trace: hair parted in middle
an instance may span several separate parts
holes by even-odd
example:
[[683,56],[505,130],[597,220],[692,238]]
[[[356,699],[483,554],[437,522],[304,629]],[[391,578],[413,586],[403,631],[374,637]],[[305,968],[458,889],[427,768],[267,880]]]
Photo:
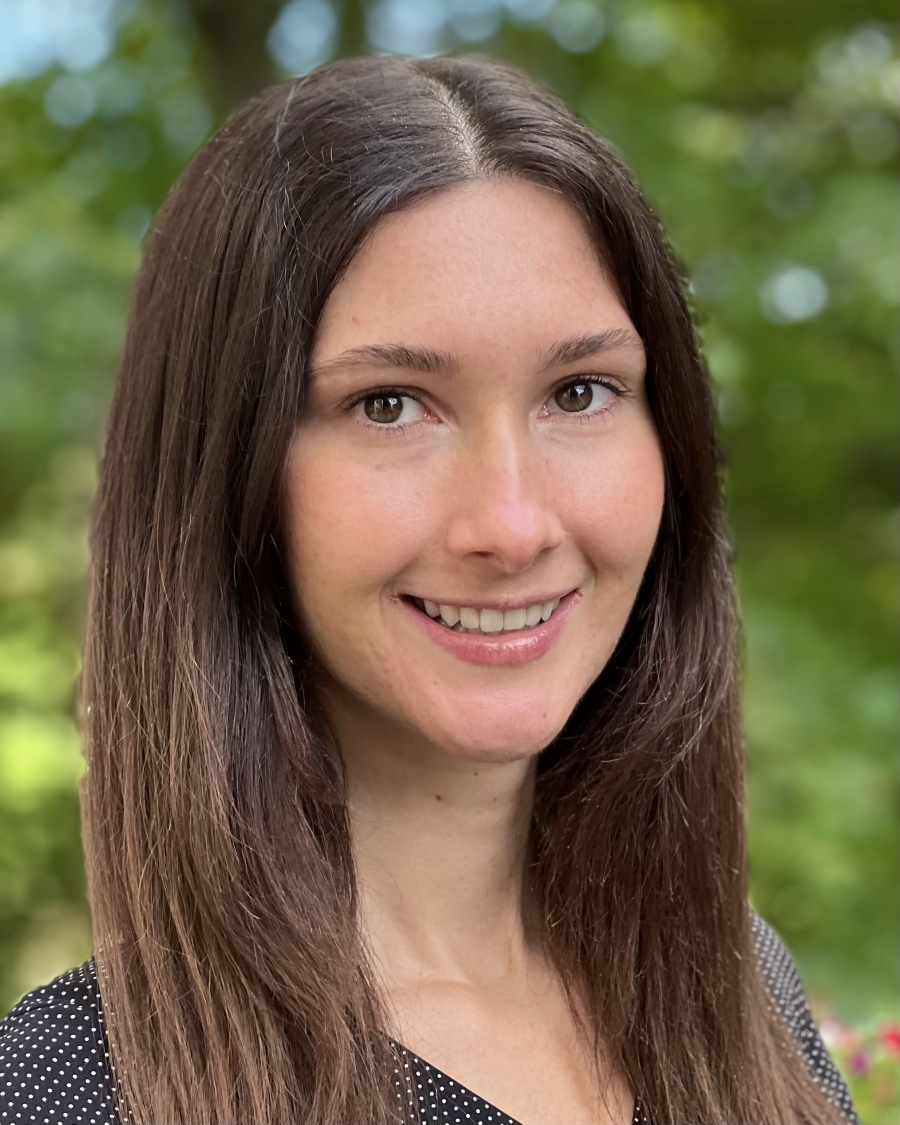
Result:
[[399,1119],[382,1007],[357,922],[355,878],[339,751],[324,736],[304,688],[308,655],[293,624],[279,552],[279,505],[286,453],[304,405],[304,374],[324,302],[379,219],[463,183],[492,178],[524,180],[556,192],[582,219],[647,350],[647,393],[665,460],[666,498],[659,536],[627,627],[608,665],[541,758],[527,871],[549,954],[571,994],[579,993],[598,1051],[615,1059],[654,1122],[840,1122],[789,1048],[787,1031],[769,1006],[752,950],[747,901],[743,750],[738,703],[735,617],[728,546],[723,534],[712,399],[682,289],[657,221],[617,156],[555,97],[513,67],[477,58],[349,59],[264,91],[237,112],[191,162],[153,223],[136,287],[107,434],[95,514],[83,688],[87,768],[82,790],[86,853],[100,983],[124,1119],[145,1122],[383,1122]]

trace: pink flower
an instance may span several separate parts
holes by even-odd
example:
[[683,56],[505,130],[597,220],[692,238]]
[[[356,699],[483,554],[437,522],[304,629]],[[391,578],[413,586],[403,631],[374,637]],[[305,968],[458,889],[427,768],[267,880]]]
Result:
[[825,1045],[832,1050],[850,1050],[858,1043],[859,1038],[856,1032],[850,1027],[833,1017],[826,1017],[820,1020],[820,1032]]
[[852,1074],[857,1075],[864,1075],[870,1070],[870,1059],[866,1052],[861,1050],[852,1055],[849,1061],[849,1069]]

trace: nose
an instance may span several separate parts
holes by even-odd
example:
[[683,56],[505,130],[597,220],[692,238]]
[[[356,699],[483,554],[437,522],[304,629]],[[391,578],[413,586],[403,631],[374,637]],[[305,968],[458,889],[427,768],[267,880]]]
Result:
[[518,432],[513,425],[501,423],[487,427],[460,451],[451,493],[452,515],[448,530],[448,548],[458,557],[480,557],[492,563],[502,572],[512,574],[524,571],[543,553],[561,544],[565,535],[555,502],[551,468],[544,453],[526,433]]

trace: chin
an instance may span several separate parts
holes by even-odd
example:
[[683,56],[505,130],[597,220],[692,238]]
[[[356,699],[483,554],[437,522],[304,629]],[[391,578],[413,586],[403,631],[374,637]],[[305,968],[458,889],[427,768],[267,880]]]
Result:
[[565,724],[565,717],[560,717],[558,722],[548,722],[548,716],[541,716],[532,723],[519,719],[511,723],[477,723],[470,722],[450,728],[436,729],[427,733],[430,741],[448,754],[464,760],[486,764],[501,764],[524,760],[536,756],[552,742]]

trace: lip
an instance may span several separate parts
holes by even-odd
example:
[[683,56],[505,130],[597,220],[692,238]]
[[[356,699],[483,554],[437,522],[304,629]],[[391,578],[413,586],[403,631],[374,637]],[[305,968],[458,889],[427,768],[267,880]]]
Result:
[[570,612],[582,595],[579,588],[562,597],[550,619],[533,627],[497,635],[460,634],[438,623],[404,598],[397,598],[398,605],[428,637],[460,660],[478,665],[512,665],[528,663],[545,655],[556,641]]

